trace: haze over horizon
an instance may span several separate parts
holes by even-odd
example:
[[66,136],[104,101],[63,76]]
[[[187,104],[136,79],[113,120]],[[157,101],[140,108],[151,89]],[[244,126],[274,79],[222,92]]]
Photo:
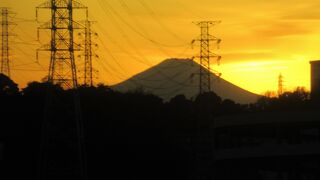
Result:
[[[208,20],[221,20],[222,23],[214,27],[211,32],[215,36],[222,39],[221,49],[214,51],[223,57],[220,67],[213,63],[212,67],[222,73],[222,77],[238,86],[255,93],[260,94],[270,90],[277,91],[277,78],[280,72],[284,75],[285,89],[291,90],[298,86],[303,86],[309,89],[310,83],[309,61],[320,58],[317,46],[320,42],[320,26],[315,25],[320,21],[320,16],[317,12],[320,2],[312,0],[306,0],[302,2],[297,0],[284,0],[280,1],[272,0],[263,2],[254,0],[203,0],[197,1],[183,0],[129,0],[78,0],[89,7],[89,13],[92,20],[97,21],[94,26],[95,31],[100,35],[94,39],[99,46],[96,51],[100,58],[95,61],[95,68],[99,70],[100,79],[95,81],[112,85],[123,81],[169,58],[190,58],[198,53],[198,47],[191,48],[190,42],[199,35],[199,28],[192,23],[193,21]],[[49,60],[48,53],[40,53],[40,61],[36,63],[36,49],[41,46],[36,40],[38,23],[30,20],[35,20],[35,7],[44,2],[43,0],[1,0],[0,5],[10,7],[17,13],[16,20],[18,25],[13,30],[18,36],[12,41],[24,43],[16,43],[12,45],[12,79],[19,83],[22,88],[28,81],[40,80],[45,76]],[[40,15],[40,21],[47,20],[46,15]],[[48,38],[40,38],[42,44],[47,42]],[[41,33],[42,37],[46,37],[50,34]]]

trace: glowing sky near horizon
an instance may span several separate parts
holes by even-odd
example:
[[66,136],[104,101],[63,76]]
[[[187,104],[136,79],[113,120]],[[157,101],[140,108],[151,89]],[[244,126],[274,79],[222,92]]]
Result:
[[[309,61],[320,58],[320,51],[318,47],[320,43],[320,15],[317,11],[320,7],[320,1],[310,0],[271,0],[267,1],[255,0],[120,0],[81,0],[81,2],[89,7],[90,17],[97,22],[94,26],[99,36],[93,39],[100,45],[96,51],[100,57],[94,64],[99,71],[99,79],[95,82],[103,82],[110,85],[120,82],[168,58],[189,58],[195,55],[199,51],[196,46],[192,49],[190,45],[191,40],[199,35],[199,29],[191,22],[203,20],[219,20],[223,22],[212,29],[212,33],[223,40],[220,49],[214,52],[221,54],[223,58],[219,67],[213,63],[212,67],[222,73],[222,78],[252,92],[260,94],[269,90],[277,91],[277,78],[280,72],[284,76],[285,84],[285,89],[290,90],[298,86],[303,86],[309,89],[310,83]],[[13,56],[12,78],[23,87],[28,81],[39,80],[44,77],[48,62],[48,54],[41,54],[40,62],[41,66],[35,62],[36,41],[36,29],[38,25],[36,22],[24,22],[20,21],[14,31],[19,37],[14,41],[28,41],[31,45],[16,44],[12,46]],[[35,19],[35,7],[43,2],[43,0],[0,0],[0,6],[10,6],[17,14],[16,18]],[[43,32],[42,36],[49,35]]]

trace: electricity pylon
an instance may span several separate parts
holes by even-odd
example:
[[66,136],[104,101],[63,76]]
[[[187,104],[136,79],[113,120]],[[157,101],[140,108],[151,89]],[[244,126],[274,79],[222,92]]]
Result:
[[14,25],[14,23],[9,21],[9,16],[12,14],[16,14],[8,9],[10,8],[2,7],[0,8],[1,14],[1,24],[2,28],[1,35],[1,62],[0,73],[1,73],[9,77],[11,76],[10,65],[10,58],[9,37],[13,35],[9,32],[9,27],[10,25]]
[[[201,33],[199,38],[192,40],[193,45],[196,41],[200,43],[200,54],[194,57],[199,59],[199,94],[203,94],[212,91],[211,79],[212,73],[218,76],[222,75],[217,73],[211,69],[211,59],[215,58],[218,62],[218,64],[222,57],[212,52],[211,48],[215,45],[217,49],[222,40],[214,36],[210,35],[210,27],[211,27],[220,23],[220,21],[201,21],[199,22],[195,22],[196,25],[200,27]],[[196,175],[195,179],[216,179],[213,177],[209,177],[208,175],[213,172],[214,175],[216,169],[215,164],[215,156],[213,152],[215,151],[214,145],[211,143],[214,138],[214,134],[210,137],[203,136],[202,131],[201,123],[197,123],[196,125],[195,144],[194,142],[195,148],[195,155]],[[199,145],[199,142],[203,142],[203,139],[208,139],[212,139],[208,141],[212,145],[205,148],[206,143]],[[202,118],[212,121],[211,113],[207,113],[210,115]],[[212,163],[213,167],[211,168],[207,166]]]
[[280,73],[278,77],[278,96],[281,96],[282,95],[284,90],[283,89],[283,83],[284,83],[282,74]]
[[[48,91],[44,110],[45,114],[44,121],[42,125],[42,135],[38,176],[39,180],[54,180],[58,179],[83,180],[87,180],[85,149],[83,124],[81,116],[80,99],[78,89],[78,81],[75,55],[75,51],[81,51],[81,46],[75,42],[74,31],[79,29],[83,29],[84,25],[78,22],[74,21],[74,9],[82,9],[86,10],[86,17],[88,13],[87,7],[74,0],[49,0],[37,7],[36,15],[38,19],[38,9],[49,9],[51,18],[49,22],[42,24],[38,29],[38,37],[39,35],[39,30],[50,30],[51,34],[50,43],[41,47],[36,53],[38,58],[38,51],[50,51],[50,59],[48,77]],[[64,98],[49,85],[59,85],[64,88],[72,89],[73,95],[73,101],[70,102],[69,98]]]
[[[51,30],[51,40],[50,44],[43,45],[38,51],[50,51],[51,57],[49,66],[48,81],[49,83],[58,84],[66,88],[77,88],[78,84],[77,73],[75,58],[75,51],[81,51],[81,45],[76,43],[74,39],[74,30],[84,29],[84,26],[80,23],[73,20],[73,9],[83,9],[87,10],[87,7],[78,2],[74,0],[50,0],[37,7],[37,18],[38,16],[38,9],[51,9],[51,21],[43,24],[38,28],[38,38],[39,36],[39,30]],[[88,16],[88,11],[85,16]]]
[[218,64],[222,57],[214,53],[209,49],[212,48],[212,44],[210,43],[214,42],[218,48],[221,41],[222,40],[212,35],[211,36],[209,31],[211,27],[220,23],[220,21],[202,21],[200,22],[195,22],[196,25],[200,27],[201,31],[201,36],[196,39],[195,39],[191,42],[194,43],[197,41],[200,42],[200,54],[194,57],[199,58],[200,63],[199,82],[199,94],[202,94],[206,92],[210,92],[212,90],[211,83],[211,73],[212,73],[210,65],[211,65],[211,59],[215,58],[218,62]]
[[84,48],[84,55],[85,59],[84,70],[84,85],[86,86],[90,86],[92,87],[94,83],[93,78],[94,78],[94,74],[96,71],[93,67],[93,59],[94,55],[96,56],[93,52],[93,45],[97,45],[93,43],[92,39],[93,35],[97,35],[98,34],[93,31],[92,30],[92,24],[95,22],[87,20],[86,19],[85,26],[85,30],[84,35],[85,33]]

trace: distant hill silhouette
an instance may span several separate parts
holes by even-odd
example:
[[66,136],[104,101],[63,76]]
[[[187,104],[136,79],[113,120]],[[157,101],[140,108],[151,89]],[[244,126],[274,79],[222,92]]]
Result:
[[[195,62],[190,59],[168,59],[153,67],[143,72],[136,75],[125,81],[111,87],[116,90],[124,92],[128,91],[141,90],[152,93],[162,98],[166,101],[179,94],[184,94],[188,98],[193,98],[198,95],[199,87],[198,89],[199,79],[198,73],[200,67],[198,63]],[[256,102],[259,96],[243,89],[227,81],[212,74],[212,85],[213,91],[223,99],[230,99],[238,103],[252,103]]]

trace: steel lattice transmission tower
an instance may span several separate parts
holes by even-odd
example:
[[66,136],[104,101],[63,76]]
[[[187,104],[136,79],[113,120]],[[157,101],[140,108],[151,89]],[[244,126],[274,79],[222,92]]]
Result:
[[[78,84],[77,69],[76,70],[75,53],[77,51],[81,51],[81,45],[76,43],[74,39],[74,31],[80,29],[84,29],[84,26],[80,23],[73,20],[73,13],[74,9],[88,9],[84,5],[74,0],[51,0],[44,3],[37,7],[37,13],[39,9],[51,9],[51,21],[43,24],[38,28],[38,36],[39,34],[39,30],[51,30],[51,39],[50,44],[45,45],[41,47],[38,51],[50,51],[51,57],[49,66],[48,81],[49,83],[58,84],[63,87],[70,88],[77,88]],[[88,13],[85,15],[88,16]]]
[[1,73],[9,77],[11,76],[10,67],[10,54],[9,49],[10,51],[9,44],[9,36],[13,35],[9,33],[9,26],[14,24],[14,23],[9,21],[9,18],[10,14],[15,14],[8,9],[10,8],[2,7],[1,9],[0,7],[1,13],[1,24],[2,28],[1,35],[1,62],[0,73]]
[[85,30],[84,35],[85,33],[84,48],[84,55],[85,59],[84,70],[84,85],[89,86],[93,86],[94,82],[93,80],[94,76],[94,74],[96,71],[93,67],[93,57],[96,56],[93,52],[93,45],[98,45],[94,44],[92,39],[93,35],[98,35],[92,29],[92,25],[94,22],[95,21],[90,21],[87,19],[85,23]]
[[284,90],[283,91],[283,86],[284,80],[283,79],[283,75],[280,73],[278,77],[278,96],[281,96],[282,95]]
[[213,53],[210,49],[213,45],[214,42],[217,48],[218,47],[222,40],[214,36],[210,35],[210,27],[211,27],[220,23],[220,21],[202,21],[200,22],[193,22],[198,26],[199,26],[201,30],[201,34],[198,38],[193,40],[192,43],[195,43],[197,40],[200,44],[200,53],[198,56],[194,56],[199,59],[200,63],[199,82],[199,94],[202,94],[206,92],[210,92],[212,90],[211,83],[211,75],[212,73],[210,65],[211,65],[211,59],[215,58],[219,63],[221,56],[218,55]]
[[[78,80],[75,56],[75,52],[82,49],[81,45],[77,44],[74,37],[74,31],[80,29],[84,29],[84,25],[74,20],[74,9],[82,9],[86,10],[86,20],[88,15],[87,7],[74,0],[49,0],[37,7],[36,15],[38,20],[38,9],[50,9],[50,21],[41,25],[38,29],[38,37],[39,35],[39,30],[49,30],[51,34],[50,43],[42,46],[36,53],[38,58],[38,51],[50,51],[50,59],[48,77],[48,91],[44,109],[45,113],[44,121],[42,125],[42,135],[38,176],[39,180],[73,179],[78,180],[86,180],[87,176],[84,135],[84,129],[81,114],[80,101],[78,89]],[[64,88],[72,89],[73,95],[73,100],[66,98],[54,89],[52,85],[59,85]]]

